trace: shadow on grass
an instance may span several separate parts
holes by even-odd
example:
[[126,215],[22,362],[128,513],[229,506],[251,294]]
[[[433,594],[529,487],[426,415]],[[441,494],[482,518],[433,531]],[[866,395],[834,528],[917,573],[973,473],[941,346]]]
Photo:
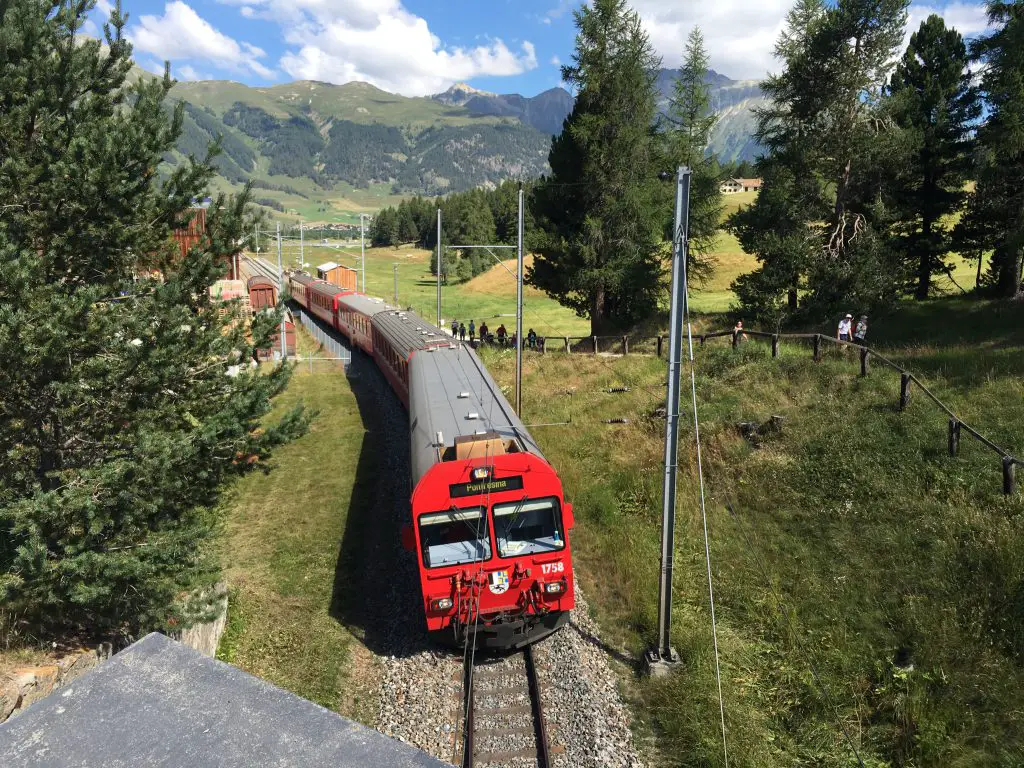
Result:
[[336,565],[330,614],[356,635],[374,654],[401,657],[413,654],[429,646],[419,597],[419,579],[414,556],[400,547],[400,527],[408,517],[409,489],[409,462],[408,421],[404,409],[373,361],[360,351],[354,351],[351,364],[346,371],[366,433],[362,443],[354,484]]

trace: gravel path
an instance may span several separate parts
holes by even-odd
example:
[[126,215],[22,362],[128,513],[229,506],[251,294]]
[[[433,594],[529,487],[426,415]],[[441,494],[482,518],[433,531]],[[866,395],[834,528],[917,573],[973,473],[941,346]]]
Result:
[[[367,600],[349,619],[363,628],[365,645],[376,655],[381,669],[379,731],[417,747],[442,760],[453,760],[462,707],[462,657],[458,653],[431,645],[426,636],[418,594],[418,576],[413,558],[400,547],[400,528],[408,517],[409,471],[408,420],[404,410],[373,363],[357,352],[348,371],[375,457],[374,476],[363,480],[376,483],[375,505],[364,512],[371,523],[361,589]],[[557,752],[556,765],[577,768],[629,767],[642,766],[630,733],[628,712],[618,693],[616,677],[593,621],[588,616],[585,599],[577,587],[572,623],[536,646],[536,653],[550,740]]]

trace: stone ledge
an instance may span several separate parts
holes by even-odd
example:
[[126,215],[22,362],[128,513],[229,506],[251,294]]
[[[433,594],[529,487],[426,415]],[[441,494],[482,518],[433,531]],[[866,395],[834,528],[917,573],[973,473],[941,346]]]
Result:
[[18,714],[34,703],[44,698],[57,689],[73,681],[111,656],[112,650],[110,643],[104,643],[95,648],[82,650],[65,655],[50,664],[34,666],[19,666],[0,678],[0,723]]

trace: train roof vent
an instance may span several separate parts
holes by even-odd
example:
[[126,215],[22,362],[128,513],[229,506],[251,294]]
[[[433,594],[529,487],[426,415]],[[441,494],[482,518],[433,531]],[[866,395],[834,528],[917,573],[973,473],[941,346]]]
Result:
[[461,399],[466,399],[470,397],[470,393],[464,391],[459,393],[458,398]]
[[455,438],[455,460],[461,460],[479,458],[488,458],[508,453],[507,447],[500,434],[491,431],[489,432],[478,432],[473,435],[462,435]]
[[478,420],[479,418],[479,413],[475,412],[469,412],[466,417],[467,420]]

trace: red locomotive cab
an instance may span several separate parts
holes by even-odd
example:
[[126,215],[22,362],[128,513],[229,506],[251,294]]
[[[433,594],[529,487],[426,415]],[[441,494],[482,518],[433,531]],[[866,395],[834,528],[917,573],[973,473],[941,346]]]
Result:
[[462,645],[468,638],[479,647],[516,648],[542,638],[566,623],[574,603],[573,576],[568,533],[573,525],[572,506],[564,502],[560,479],[548,463],[539,457],[526,452],[439,462],[422,478],[412,499],[413,526],[403,534],[404,543],[416,549],[420,571],[423,602],[428,630],[439,641]]

